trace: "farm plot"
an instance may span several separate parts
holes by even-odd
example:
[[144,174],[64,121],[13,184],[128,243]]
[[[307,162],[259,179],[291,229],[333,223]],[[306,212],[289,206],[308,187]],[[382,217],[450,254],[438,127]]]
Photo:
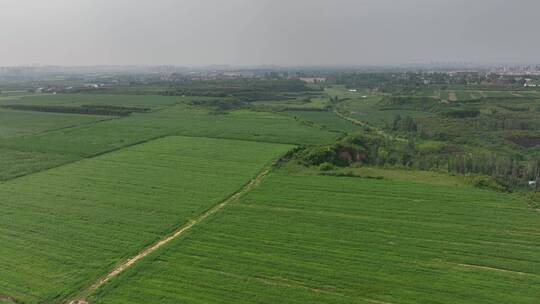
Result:
[[26,303],[56,303],[97,279],[121,261],[134,254],[238,190],[266,164],[292,147],[288,145],[261,143],[232,140],[180,137],[168,137],[93,158],[5,182],[0,184],[0,281],[0,295]]
[[102,288],[89,300],[93,303],[337,303],[537,303],[540,290],[540,225],[538,213],[526,207],[526,203],[512,196],[461,186],[426,185],[421,183],[337,177],[309,176],[290,176],[274,173],[266,178],[259,187],[234,204],[125,272]]
[[398,109],[381,109],[377,104],[380,100],[380,98],[370,98],[367,100],[352,100],[341,103],[338,105],[339,110],[346,114],[350,117],[377,127],[384,127],[392,124],[397,115],[404,116],[409,116],[415,118],[430,117],[434,115],[432,113],[419,111]]
[[46,153],[38,152],[26,152],[8,149],[0,149],[0,181],[4,181],[38,171],[44,170],[70,162],[72,162],[80,159],[79,157],[71,155],[66,155],[50,152]]
[[171,135],[179,135],[248,140],[266,142],[311,144],[330,141],[338,136],[335,132],[323,131],[315,127],[303,125],[292,118],[282,115],[270,113],[246,111],[237,111],[224,115],[211,115],[206,111],[179,105],[155,112],[142,114],[136,113],[129,117],[106,121],[96,124],[60,130],[32,136],[7,140],[0,143],[0,147],[26,151],[52,152],[86,157],[113,150],[155,138]]
[[514,98],[519,97],[515,94],[520,95],[516,93],[511,91],[481,91],[480,93],[483,97],[492,98]]
[[32,135],[54,130],[90,124],[100,121],[111,119],[110,117],[89,115],[76,115],[52,113],[17,111],[14,110],[0,109],[0,139],[1,139]]
[[294,117],[300,120],[314,123],[322,127],[330,130],[348,133],[349,132],[357,132],[362,130],[362,128],[347,121],[339,117],[335,114],[331,112],[327,111],[290,111],[286,112],[289,116]]
[[38,105],[61,106],[99,105],[127,106],[138,107],[136,106],[155,107],[160,107],[175,104],[176,102],[187,101],[194,98],[188,97],[177,97],[153,95],[142,95],[100,94],[35,94],[37,95],[19,96],[14,97],[11,99],[8,98],[0,100],[0,104]]
[[269,109],[275,111],[284,111],[288,110],[297,111],[322,111],[328,106],[329,100],[328,98],[320,97],[312,97],[305,99],[284,100],[270,101],[255,101],[250,104],[253,108],[263,110]]

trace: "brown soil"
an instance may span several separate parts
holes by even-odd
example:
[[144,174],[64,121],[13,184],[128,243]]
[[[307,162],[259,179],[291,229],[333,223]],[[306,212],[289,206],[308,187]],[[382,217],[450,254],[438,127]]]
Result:
[[458,100],[456,93],[454,91],[450,91],[448,94],[448,99],[450,102],[454,102]]
[[10,296],[4,295],[0,295],[0,301],[5,302],[17,303],[16,299]]

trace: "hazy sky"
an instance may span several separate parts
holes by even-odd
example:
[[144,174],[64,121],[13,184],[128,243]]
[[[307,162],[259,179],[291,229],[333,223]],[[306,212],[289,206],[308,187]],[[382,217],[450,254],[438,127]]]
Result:
[[111,64],[165,64],[188,65],[230,64],[239,65],[272,64],[295,65],[428,63],[465,61],[481,63],[510,62],[540,62],[540,0],[205,0],[0,0],[0,65],[41,64],[76,65]]

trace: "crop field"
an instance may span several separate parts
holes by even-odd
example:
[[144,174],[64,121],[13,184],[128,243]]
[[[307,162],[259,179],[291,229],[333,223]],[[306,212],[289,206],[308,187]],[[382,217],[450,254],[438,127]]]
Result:
[[289,110],[297,111],[308,110],[306,111],[313,110],[311,111],[322,110],[328,106],[328,98],[318,97],[313,97],[315,98],[301,99],[290,100],[276,101],[258,101],[251,103],[255,108],[276,110],[280,111]]
[[330,130],[348,133],[351,132],[358,132],[362,130],[362,128],[347,121],[338,117],[338,116],[331,112],[325,111],[288,111],[287,114],[300,120],[314,123],[322,127]]
[[[392,123],[396,115],[416,117],[428,117],[433,114],[430,113],[419,111],[399,109],[381,109],[379,105],[385,95],[378,93],[371,92],[368,90],[359,90],[356,92],[350,92],[343,87],[337,86],[329,87],[324,91],[330,96],[337,96],[340,100],[335,107],[341,112],[346,114],[349,117],[367,124],[377,127],[384,127]],[[416,93],[424,97],[434,97],[428,94],[435,93],[436,92],[429,90],[423,90]]]
[[144,114],[135,114],[126,118],[110,120],[95,124],[65,129],[37,135],[10,139],[2,142],[0,146],[26,151],[52,152],[70,154],[81,156],[90,156],[112,150],[150,139],[170,135],[179,135],[252,140],[257,141],[287,143],[314,143],[332,140],[337,134],[327,131],[322,131],[317,128],[300,124],[290,117],[271,113],[244,111],[233,112],[227,115],[210,115],[204,110],[192,109],[185,106],[176,106],[165,110]]
[[346,112],[350,117],[370,124],[377,127],[382,127],[392,123],[397,115],[408,116],[418,118],[425,117],[429,117],[433,115],[432,113],[410,110],[402,110],[398,109],[394,110],[390,109],[379,109],[376,104],[380,101],[380,97],[373,97],[362,100],[348,100],[338,105],[339,109]]
[[41,152],[27,152],[9,149],[0,149],[0,181],[8,180],[14,178],[35,172],[58,166],[66,163],[75,161],[81,158],[73,155],[60,154],[49,152],[45,153]]
[[[127,117],[119,118],[90,115],[64,114],[0,109],[0,150],[7,152],[0,155],[0,180],[7,179],[48,168],[82,158],[90,157],[153,139],[171,135],[196,136],[297,144],[312,144],[331,141],[338,136],[338,133],[303,124],[288,116],[272,113],[241,110],[221,115],[214,115],[203,109],[178,104],[154,110],[148,113],[135,113]],[[96,95],[104,105],[108,100],[106,95]],[[53,95],[70,101],[74,96]],[[125,96],[113,96],[121,100],[133,100]],[[38,100],[49,96],[33,97]],[[149,103],[152,97],[144,96]],[[121,103],[119,105],[124,106],[129,104]],[[149,106],[145,103],[138,105]]]
[[77,105],[105,105],[128,106],[162,107],[163,106],[172,105],[178,102],[184,102],[192,100],[201,99],[197,97],[184,97],[170,96],[148,95],[130,95],[120,94],[116,95],[108,94],[38,94],[34,95],[13,96],[13,98],[6,98],[0,99],[0,104],[12,104],[35,105],[60,105],[64,106],[68,105],[72,106]]
[[250,142],[245,141],[172,136],[138,145],[94,158],[77,162],[5,182],[0,184],[0,256],[0,296],[8,296],[25,303],[52,303],[60,301],[70,294],[91,283],[119,262],[166,235],[195,216],[223,200],[238,190],[267,164],[292,147],[288,145]]
[[16,137],[43,133],[49,131],[90,124],[96,122],[110,119],[109,117],[89,115],[75,115],[52,113],[33,112],[25,111],[19,111],[0,109],[0,139]]
[[262,185],[235,204],[124,273],[97,292],[91,299],[95,303],[181,303],[186,302],[209,303],[276,303],[286,299],[288,303],[537,303],[540,283],[540,226],[537,213],[527,208],[525,202],[512,196],[461,186],[426,185],[422,183],[355,178],[285,175],[274,173],[263,181]]
[[536,304],[540,301],[540,184],[535,184],[540,173],[540,94],[508,79],[421,72],[358,73],[341,70],[323,75],[326,80],[308,85],[296,77],[255,71],[257,77],[203,77],[175,74],[165,80],[154,74],[133,82],[131,76],[115,75],[115,82],[99,88],[86,88],[82,78],[51,80],[47,86],[58,93],[32,93],[39,83],[32,79],[17,92],[0,92],[0,304],[254,303],[479,304],[497,303]]

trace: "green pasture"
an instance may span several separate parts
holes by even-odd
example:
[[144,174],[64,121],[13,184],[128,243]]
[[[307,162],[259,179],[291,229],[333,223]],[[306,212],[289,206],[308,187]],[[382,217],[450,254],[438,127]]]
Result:
[[103,287],[91,299],[91,303],[281,303],[458,303],[506,303],[527,304],[537,303],[540,290],[540,227],[538,212],[528,208],[526,202],[514,196],[475,189],[469,186],[428,184],[417,181],[381,180],[362,178],[307,176],[293,176],[274,173],[262,182],[260,187],[246,195],[239,203],[232,205],[137,264]]
[[91,159],[85,160],[5,182],[0,184],[0,281],[0,295],[12,297],[23,303],[59,303],[71,294],[88,285],[107,272],[119,262],[131,256],[237,191],[252,178],[267,164],[292,147],[287,145],[231,140],[184,137],[168,137]]
[[310,122],[329,130],[340,132],[349,133],[359,132],[362,131],[362,128],[347,121],[339,117],[335,114],[329,111],[288,111],[286,114],[297,119],[301,121]]

